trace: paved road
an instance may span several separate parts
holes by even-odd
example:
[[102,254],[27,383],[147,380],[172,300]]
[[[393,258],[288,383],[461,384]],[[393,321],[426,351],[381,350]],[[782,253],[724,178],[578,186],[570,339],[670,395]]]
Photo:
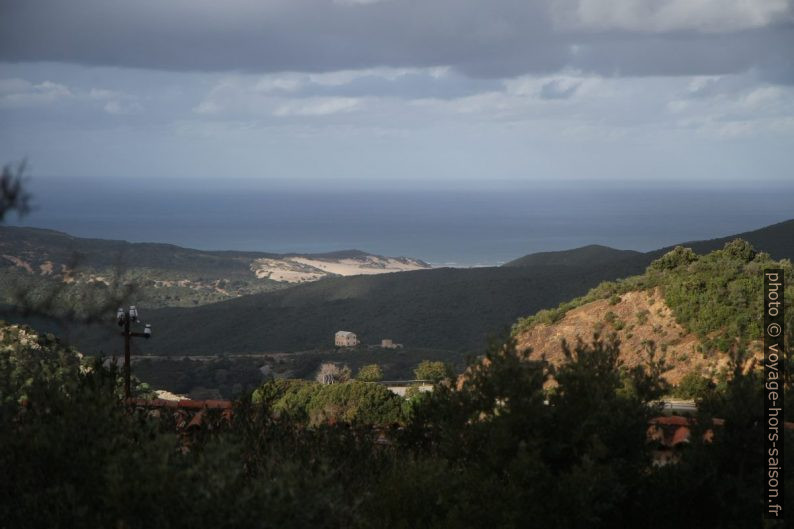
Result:
[[671,399],[663,401],[665,411],[670,413],[675,412],[681,414],[685,413],[689,413],[693,414],[697,412],[697,408],[693,400]]

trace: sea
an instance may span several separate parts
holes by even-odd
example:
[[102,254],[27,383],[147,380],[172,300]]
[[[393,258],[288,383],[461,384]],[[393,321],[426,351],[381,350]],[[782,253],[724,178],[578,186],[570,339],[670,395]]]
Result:
[[356,249],[380,255],[419,258],[435,266],[469,267],[498,265],[532,252],[569,249],[591,244],[646,251],[686,241],[723,237],[794,218],[794,185],[751,187],[636,185],[502,185],[495,188],[445,185],[415,189],[400,187],[369,188],[353,185],[269,186],[265,183],[220,185],[188,181],[117,179],[92,180],[60,178],[32,180],[29,184],[35,209],[20,220],[11,215],[7,223],[55,229],[75,236],[146,242],[160,242],[207,250],[247,250],[280,253],[309,253]]

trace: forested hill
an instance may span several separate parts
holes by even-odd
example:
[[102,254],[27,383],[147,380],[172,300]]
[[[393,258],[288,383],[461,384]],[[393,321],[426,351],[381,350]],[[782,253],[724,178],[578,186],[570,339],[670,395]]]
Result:
[[[624,267],[632,263],[642,268],[674,248],[679,244],[644,253],[630,250],[621,250],[599,245],[590,245],[570,250],[534,253],[527,255],[504,264],[505,267],[533,266],[538,264],[555,265],[570,265],[575,266],[593,264],[603,265],[621,263]],[[690,248],[698,254],[703,254],[720,249],[727,243],[737,238],[743,239],[756,248],[768,253],[774,259],[794,259],[794,219],[755,230],[719,238],[707,240],[683,242],[679,245]]]
[[7,292],[22,281],[33,285],[50,281],[70,284],[72,289],[110,287],[115,278],[138,286],[138,304],[147,307],[176,306],[194,306],[287,287],[298,283],[315,281],[327,277],[352,275],[362,273],[370,274],[430,268],[428,264],[416,259],[401,257],[386,257],[353,250],[313,254],[285,254],[233,251],[205,251],[158,243],[132,243],[124,241],[80,238],[57,231],[33,228],[0,226],[0,284]]
[[622,345],[621,354],[626,365],[633,367],[647,362],[647,351],[652,343],[657,353],[665,357],[666,378],[675,383],[693,373],[715,379],[729,369],[730,355],[740,352],[746,354],[745,368],[763,364],[762,330],[763,326],[763,273],[766,268],[783,268],[786,280],[786,328],[794,327],[794,311],[789,310],[794,298],[791,261],[774,261],[766,253],[758,252],[746,241],[735,239],[722,248],[705,254],[699,254],[681,245],[652,262],[644,273],[615,282],[604,282],[584,296],[567,301],[554,309],[541,311],[518,322],[513,328],[519,346],[556,363],[564,362],[560,340],[575,343],[578,337],[589,338],[595,331],[602,335],[616,333]]
[[[628,270],[619,271],[612,267],[560,267],[538,266],[521,268],[437,269],[396,274],[327,279],[286,289],[193,308],[166,308],[146,311],[144,318],[156,328],[157,339],[145,343],[145,352],[177,355],[193,353],[236,353],[270,351],[289,351],[331,347],[334,332],[341,329],[354,331],[364,343],[379,343],[382,338],[390,338],[405,345],[476,351],[483,345],[489,335],[503,330],[519,317],[582,294],[603,280],[628,275]],[[80,344],[81,350],[88,352],[109,351],[119,346],[116,336],[94,334]]]
[[517,267],[541,265],[558,266],[564,265],[569,266],[594,265],[607,264],[623,260],[642,259],[644,254],[640,252],[629,250],[620,250],[600,245],[590,245],[570,250],[533,253],[506,263],[502,266],[509,267]]
[[[785,259],[794,260],[794,219],[789,220],[755,230],[719,238],[709,240],[685,242],[679,245],[690,248],[698,254],[703,254],[723,248],[727,243],[737,238],[743,239],[751,244],[755,249],[769,254],[771,258],[776,260]],[[656,259],[673,249],[675,245],[647,253],[652,259]]]
[[249,263],[254,259],[264,257],[280,257],[279,254],[256,252],[222,251],[206,251],[185,248],[170,244],[158,243],[132,243],[125,241],[75,237],[59,231],[35,228],[1,226],[0,231],[0,247],[5,254],[18,256],[36,270],[49,261],[57,267],[70,264],[77,258],[82,266],[98,269],[116,266],[136,267],[216,275],[250,275]]
[[[440,348],[461,351],[480,351],[489,337],[507,327],[518,319],[584,294],[600,283],[643,273],[655,254],[663,254],[664,250],[647,254],[619,253],[621,258],[596,264],[585,259],[552,264],[464,269],[436,269],[371,276],[333,277],[277,291],[261,293],[193,308],[173,308],[147,309],[143,318],[156,328],[156,338],[140,345],[142,352],[173,355],[295,351],[331,347],[333,333],[341,329],[355,331],[364,343],[379,343],[383,337],[411,346]],[[778,258],[793,258],[794,220],[745,234],[756,249],[767,252]],[[73,335],[82,351],[89,353],[115,353],[120,342],[109,327],[100,332],[97,328],[83,335]],[[696,251],[719,245],[721,240],[689,243]]]

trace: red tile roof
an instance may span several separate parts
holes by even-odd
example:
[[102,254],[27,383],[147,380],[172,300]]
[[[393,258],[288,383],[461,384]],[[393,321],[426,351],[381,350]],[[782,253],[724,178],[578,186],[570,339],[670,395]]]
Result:
[[187,399],[178,401],[174,401],[159,399],[148,400],[146,399],[128,399],[127,403],[137,407],[148,408],[177,408],[194,410],[213,409],[233,409],[233,401],[217,400],[191,400]]
[[176,427],[178,431],[187,431],[200,429],[208,417],[207,410],[221,410],[221,418],[223,422],[230,423],[233,412],[233,405],[232,401],[216,400],[188,400],[172,401],[160,399],[149,400],[145,399],[128,399],[127,403],[136,408],[152,410],[152,413],[157,413],[161,410],[172,410],[176,421]]

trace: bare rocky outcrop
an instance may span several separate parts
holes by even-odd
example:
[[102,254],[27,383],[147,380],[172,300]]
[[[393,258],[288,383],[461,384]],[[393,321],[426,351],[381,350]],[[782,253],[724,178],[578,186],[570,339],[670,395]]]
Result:
[[[559,320],[551,324],[538,323],[516,335],[518,349],[532,348],[532,358],[544,357],[555,364],[559,364],[564,358],[561,346],[563,340],[574,344],[579,336],[585,341],[591,341],[594,332],[598,332],[603,336],[615,332],[621,342],[621,354],[623,362],[629,367],[641,364],[647,359],[647,349],[654,346],[658,355],[663,354],[670,369],[664,374],[668,381],[676,385],[686,373],[693,371],[709,376],[728,366],[729,356],[727,350],[704,355],[700,338],[677,323],[659,288],[629,292],[621,295],[619,300],[600,299],[570,310]],[[752,357],[747,364],[756,362],[763,354],[760,343],[751,344]]]

